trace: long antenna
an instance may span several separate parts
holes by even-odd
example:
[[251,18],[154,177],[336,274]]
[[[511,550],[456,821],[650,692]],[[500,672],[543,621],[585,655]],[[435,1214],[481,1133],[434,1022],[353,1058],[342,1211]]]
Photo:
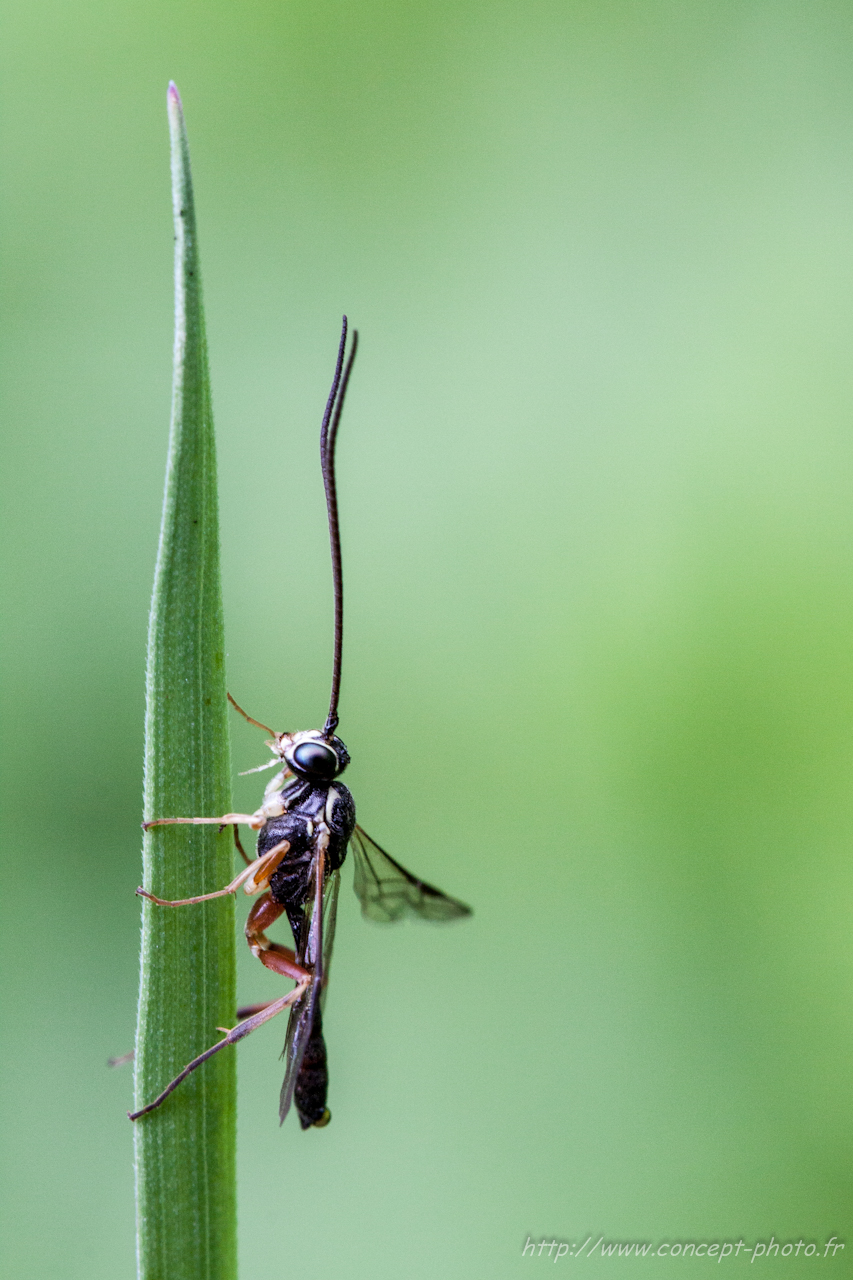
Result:
[[335,448],[338,429],[348,384],[358,344],[358,333],[354,330],[350,352],[344,370],[343,365],[348,326],[344,315],[335,373],[321,428],[321,465],[327,504],[333,579],[335,611],[333,669],[329,711],[322,735],[327,739],[333,734],[338,722],[337,709],[340,689],[343,628],[343,592],[341,551],[335,476]]

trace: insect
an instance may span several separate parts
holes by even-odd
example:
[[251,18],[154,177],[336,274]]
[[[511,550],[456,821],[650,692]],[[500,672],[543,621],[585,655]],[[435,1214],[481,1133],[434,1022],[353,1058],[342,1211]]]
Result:
[[[253,814],[230,813],[219,817],[179,817],[154,819],[143,826],[183,823],[233,825],[236,846],[247,865],[230,884],[215,892],[179,901],[161,900],[140,887],[136,892],[159,907],[181,907],[244,890],[249,894],[262,894],[246,918],[245,935],[251,951],[268,969],[295,982],[293,989],[275,1001],[237,1010],[238,1022],[224,1037],[189,1063],[152,1102],[129,1115],[133,1121],[160,1106],[190,1073],[227,1045],[235,1044],[286,1008],[290,1011],[283,1056],[286,1062],[279,1112],[282,1123],[294,1104],[303,1129],[326,1126],[332,1116],[327,1106],[328,1070],[321,1015],[333,945],[341,867],[350,848],[355,866],[354,886],[364,917],[379,922],[393,922],[407,914],[433,921],[446,921],[470,915],[470,908],[408,872],[357,826],[353,796],[339,779],[351,757],[336,733],[341,674],[343,619],[342,565],[335,476],[335,448],[339,423],[359,338],[354,330],[346,363],[347,321],[344,317],[334,376],[321,427],[320,453],[328,516],[335,604],[332,680],[329,710],[323,729],[289,733],[275,731],[253,719],[228,695],[230,703],[253,725],[266,731],[273,759],[258,770],[280,766],[265,789],[262,804]],[[293,935],[294,950],[268,939],[266,930],[285,913]],[[259,832],[256,857],[250,861],[239,842],[239,823]]]

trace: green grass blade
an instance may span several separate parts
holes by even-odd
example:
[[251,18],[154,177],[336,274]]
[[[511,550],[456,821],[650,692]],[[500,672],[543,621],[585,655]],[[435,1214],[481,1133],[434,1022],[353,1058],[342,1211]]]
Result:
[[[230,809],[230,760],[224,666],[224,637],[220,586],[215,447],[188,148],[179,94],[172,84],[168,95],[175,232],[175,333],[172,419],[164,507],[149,628],[144,799],[145,817],[220,815]],[[159,1109],[135,1122],[139,1274],[142,1280],[233,1280],[236,1276],[236,1054],[229,1047],[192,1074]],[[142,955],[134,1106],[150,1102],[190,1059],[219,1039],[216,1026],[233,1026],[235,1014],[234,898],[177,908],[143,905]],[[232,878],[233,842],[230,828],[219,835],[216,827],[156,827],[144,837],[144,887],[165,899],[185,898],[222,887]]]

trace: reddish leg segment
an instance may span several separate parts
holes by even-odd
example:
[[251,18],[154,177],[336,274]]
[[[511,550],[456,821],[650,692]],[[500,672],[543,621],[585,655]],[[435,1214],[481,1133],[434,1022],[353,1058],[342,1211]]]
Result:
[[274,901],[268,892],[253,905],[246,922],[245,931],[248,944],[254,955],[267,967],[275,972],[299,982],[306,971],[296,963],[295,953],[290,949],[269,940],[265,932],[281,915],[285,910],[284,906]]

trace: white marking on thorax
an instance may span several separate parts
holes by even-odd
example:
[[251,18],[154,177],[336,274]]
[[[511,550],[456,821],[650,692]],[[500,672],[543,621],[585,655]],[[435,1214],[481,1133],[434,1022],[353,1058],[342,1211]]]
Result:
[[334,788],[330,788],[327,798],[324,814],[327,825],[331,828],[332,822],[332,815],[335,802],[340,799],[340,794]]

